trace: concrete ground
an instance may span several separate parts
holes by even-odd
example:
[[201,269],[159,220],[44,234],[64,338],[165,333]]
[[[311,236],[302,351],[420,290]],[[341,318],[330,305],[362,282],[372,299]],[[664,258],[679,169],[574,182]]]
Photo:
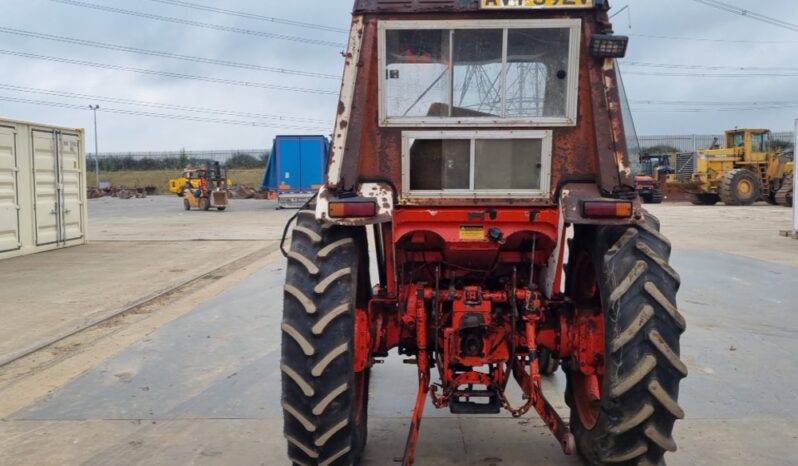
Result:
[[[250,261],[224,269],[201,287],[186,289],[120,320],[109,321],[103,331],[87,339],[83,331],[59,343],[70,350],[60,354],[44,349],[0,368],[0,465],[144,465],[183,464],[214,465],[286,465],[279,399],[279,341],[284,260],[278,253],[266,253]],[[691,373],[682,385],[680,401],[689,416],[677,425],[674,436],[681,450],[667,458],[670,465],[798,465],[798,396],[793,389],[798,381],[795,303],[798,299],[798,242],[779,237],[778,230],[789,228],[789,210],[766,207],[707,209],[684,205],[653,206],[674,244],[673,263],[684,279],[678,302],[690,325],[682,340],[682,355]],[[562,456],[557,444],[535,415],[516,420],[505,416],[454,416],[427,407],[417,459],[418,465],[578,465],[578,459]],[[385,465],[401,454],[416,386],[414,368],[393,357],[375,367],[371,390],[369,436],[364,465]],[[226,218],[225,227],[205,226],[203,218],[184,217],[191,230],[207,228],[210,234],[245,239],[255,231],[278,231],[287,214],[264,204],[243,205],[251,214]],[[114,231],[133,232],[138,227],[108,199],[92,206],[92,230],[113,237]],[[174,223],[151,220],[164,215],[169,199],[156,199],[151,206],[142,203],[138,222],[156,239],[174,238]],[[562,399],[563,379],[560,373],[547,383],[546,392],[562,415],[568,415]],[[35,295],[38,284],[16,284]],[[130,282],[116,284],[119,293],[128,292]],[[238,221],[253,232],[239,232]]]
[[0,261],[4,326],[0,326],[0,365],[137,305],[151,300],[176,287],[201,277],[226,264],[248,257],[259,257],[276,247],[276,240],[281,237],[281,226],[290,214],[284,211],[275,212],[273,202],[245,200],[234,201],[229,212],[183,211],[181,200],[174,196],[158,196],[145,199],[124,200],[107,198],[90,201],[89,245]]
[[688,202],[674,204],[649,205],[645,207],[661,219],[663,232],[673,239],[674,245],[679,249],[712,251],[730,254],[792,266],[798,266],[798,248],[793,240],[778,235],[779,231],[792,229],[792,210],[784,207],[761,203],[751,207],[732,207],[723,205],[709,206],[694,206]]

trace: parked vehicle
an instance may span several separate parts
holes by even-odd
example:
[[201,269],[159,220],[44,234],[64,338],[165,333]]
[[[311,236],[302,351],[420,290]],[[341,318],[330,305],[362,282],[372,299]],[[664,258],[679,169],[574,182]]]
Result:
[[209,166],[204,167],[196,171],[196,186],[192,183],[187,183],[183,188],[183,201],[185,210],[197,209],[207,211],[213,208],[219,211],[223,211],[227,209],[229,205],[229,187],[227,183],[227,177],[222,175],[222,169],[219,162],[214,162]]
[[270,159],[264,177],[261,189],[268,192],[272,198],[277,198],[279,208],[301,208],[323,184],[326,173],[327,160],[330,149],[329,140],[324,136],[277,136],[274,141]]
[[[180,177],[169,180],[169,191],[182,197],[186,187],[199,188],[201,179],[205,178],[209,169],[219,162],[207,161],[203,165],[195,167],[189,167],[184,170]],[[227,186],[232,186],[232,181],[226,178],[225,182]]]
[[[411,466],[426,404],[458,414],[494,415],[504,410],[516,418],[535,410],[567,454],[579,453],[591,464],[664,464],[663,454],[677,449],[670,432],[684,413],[678,403],[679,383],[688,370],[680,358],[679,338],[687,325],[675,302],[681,278],[668,263],[671,248],[656,218],[642,209],[631,170],[622,115],[629,107],[620,94],[616,59],[625,55],[628,38],[613,34],[606,1],[390,1],[356,0],[327,177],[315,200],[297,213],[289,249],[282,324],[282,403],[289,460],[296,465],[357,465],[366,443],[371,367],[393,351],[417,367],[418,388],[402,463]],[[563,420],[542,389],[543,376],[556,368],[559,361],[567,379],[565,399],[570,408],[570,423]],[[513,378],[524,395],[519,405],[510,400],[507,386]],[[485,430],[484,442],[496,435]]]
[[734,129],[726,132],[726,148],[700,150],[692,154],[679,154],[679,163],[674,174],[668,177],[668,185],[693,195],[693,203],[699,205],[713,205],[722,202],[727,205],[750,205],[763,200],[775,203],[777,194],[792,168],[780,155],[780,149],[773,147],[771,143],[771,131],[764,129]]

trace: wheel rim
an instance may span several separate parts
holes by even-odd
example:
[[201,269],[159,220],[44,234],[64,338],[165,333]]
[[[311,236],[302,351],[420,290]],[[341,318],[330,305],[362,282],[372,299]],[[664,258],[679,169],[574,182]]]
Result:
[[744,179],[739,182],[737,191],[740,196],[746,197],[750,196],[753,191],[753,185],[750,180]]
[[[573,363],[570,374],[573,398],[578,416],[582,424],[588,431],[596,427],[600,413],[603,388],[603,358],[599,365],[593,366],[599,370],[593,371],[583,366],[585,356],[591,354],[604,353],[603,316],[600,293],[593,262],[588,254],[583,252],[578,257],[572,273],[575,286],[571,293],[571,297],[575,304],[575,311],[573,323],[574,333],[580,336],[575,343],[574,351],[578,356],[572,359]],[[593,335],[592,339],[586,336]]]

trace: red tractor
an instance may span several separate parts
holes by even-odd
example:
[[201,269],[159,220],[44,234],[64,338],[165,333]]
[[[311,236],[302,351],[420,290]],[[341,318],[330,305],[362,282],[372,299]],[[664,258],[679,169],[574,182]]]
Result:
[[[366,445],[369,384],[372,366],[394,349],[418,367],[418,391],[403,459],[404,465],[412,465],[426,400],[453,413],[494,414],[506,409],[514,418],[536,411],[568,454],[579,453],[589,464],[662,465],[665,452],[677,450],[671,434],[675,420],[685,416],[677,401],[679,384],[688,372],[679,355],[685,320],[675,306],[680,277],[668,263],[671,247],[654,217],[642,210],[628,159],[616,59],[625,55],[628,39],[613,33],[606,0],[356,0],[326,185],[297,215],[289,252],[282,327],[282,396],[288,455],[294,465],[357,465]],[[571,409],[569,422],[564,421],[543,394],[543,377],[560,365],[567,379],[565,398]],[[523,400],[513,401],[505,395],[511,378],[523,389]]]

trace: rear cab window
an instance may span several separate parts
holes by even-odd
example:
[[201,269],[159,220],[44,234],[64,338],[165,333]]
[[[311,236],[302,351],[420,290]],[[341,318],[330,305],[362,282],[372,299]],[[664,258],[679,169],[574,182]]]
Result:
[[[403,133],[403,194],[407,197],[545,197],[549,195],[552,130],[514,130],[513,127],[544,128],[576,125],[581,20],[575,19],[562,20],[434,21],[385,21],[380,24],[381,43],[380,50],[380,125],[407,128]],[[422,131],[426,127],[444,128],[457,126],[451,130]],[[476,127],[476,131],[459,131],[464,127]]]

